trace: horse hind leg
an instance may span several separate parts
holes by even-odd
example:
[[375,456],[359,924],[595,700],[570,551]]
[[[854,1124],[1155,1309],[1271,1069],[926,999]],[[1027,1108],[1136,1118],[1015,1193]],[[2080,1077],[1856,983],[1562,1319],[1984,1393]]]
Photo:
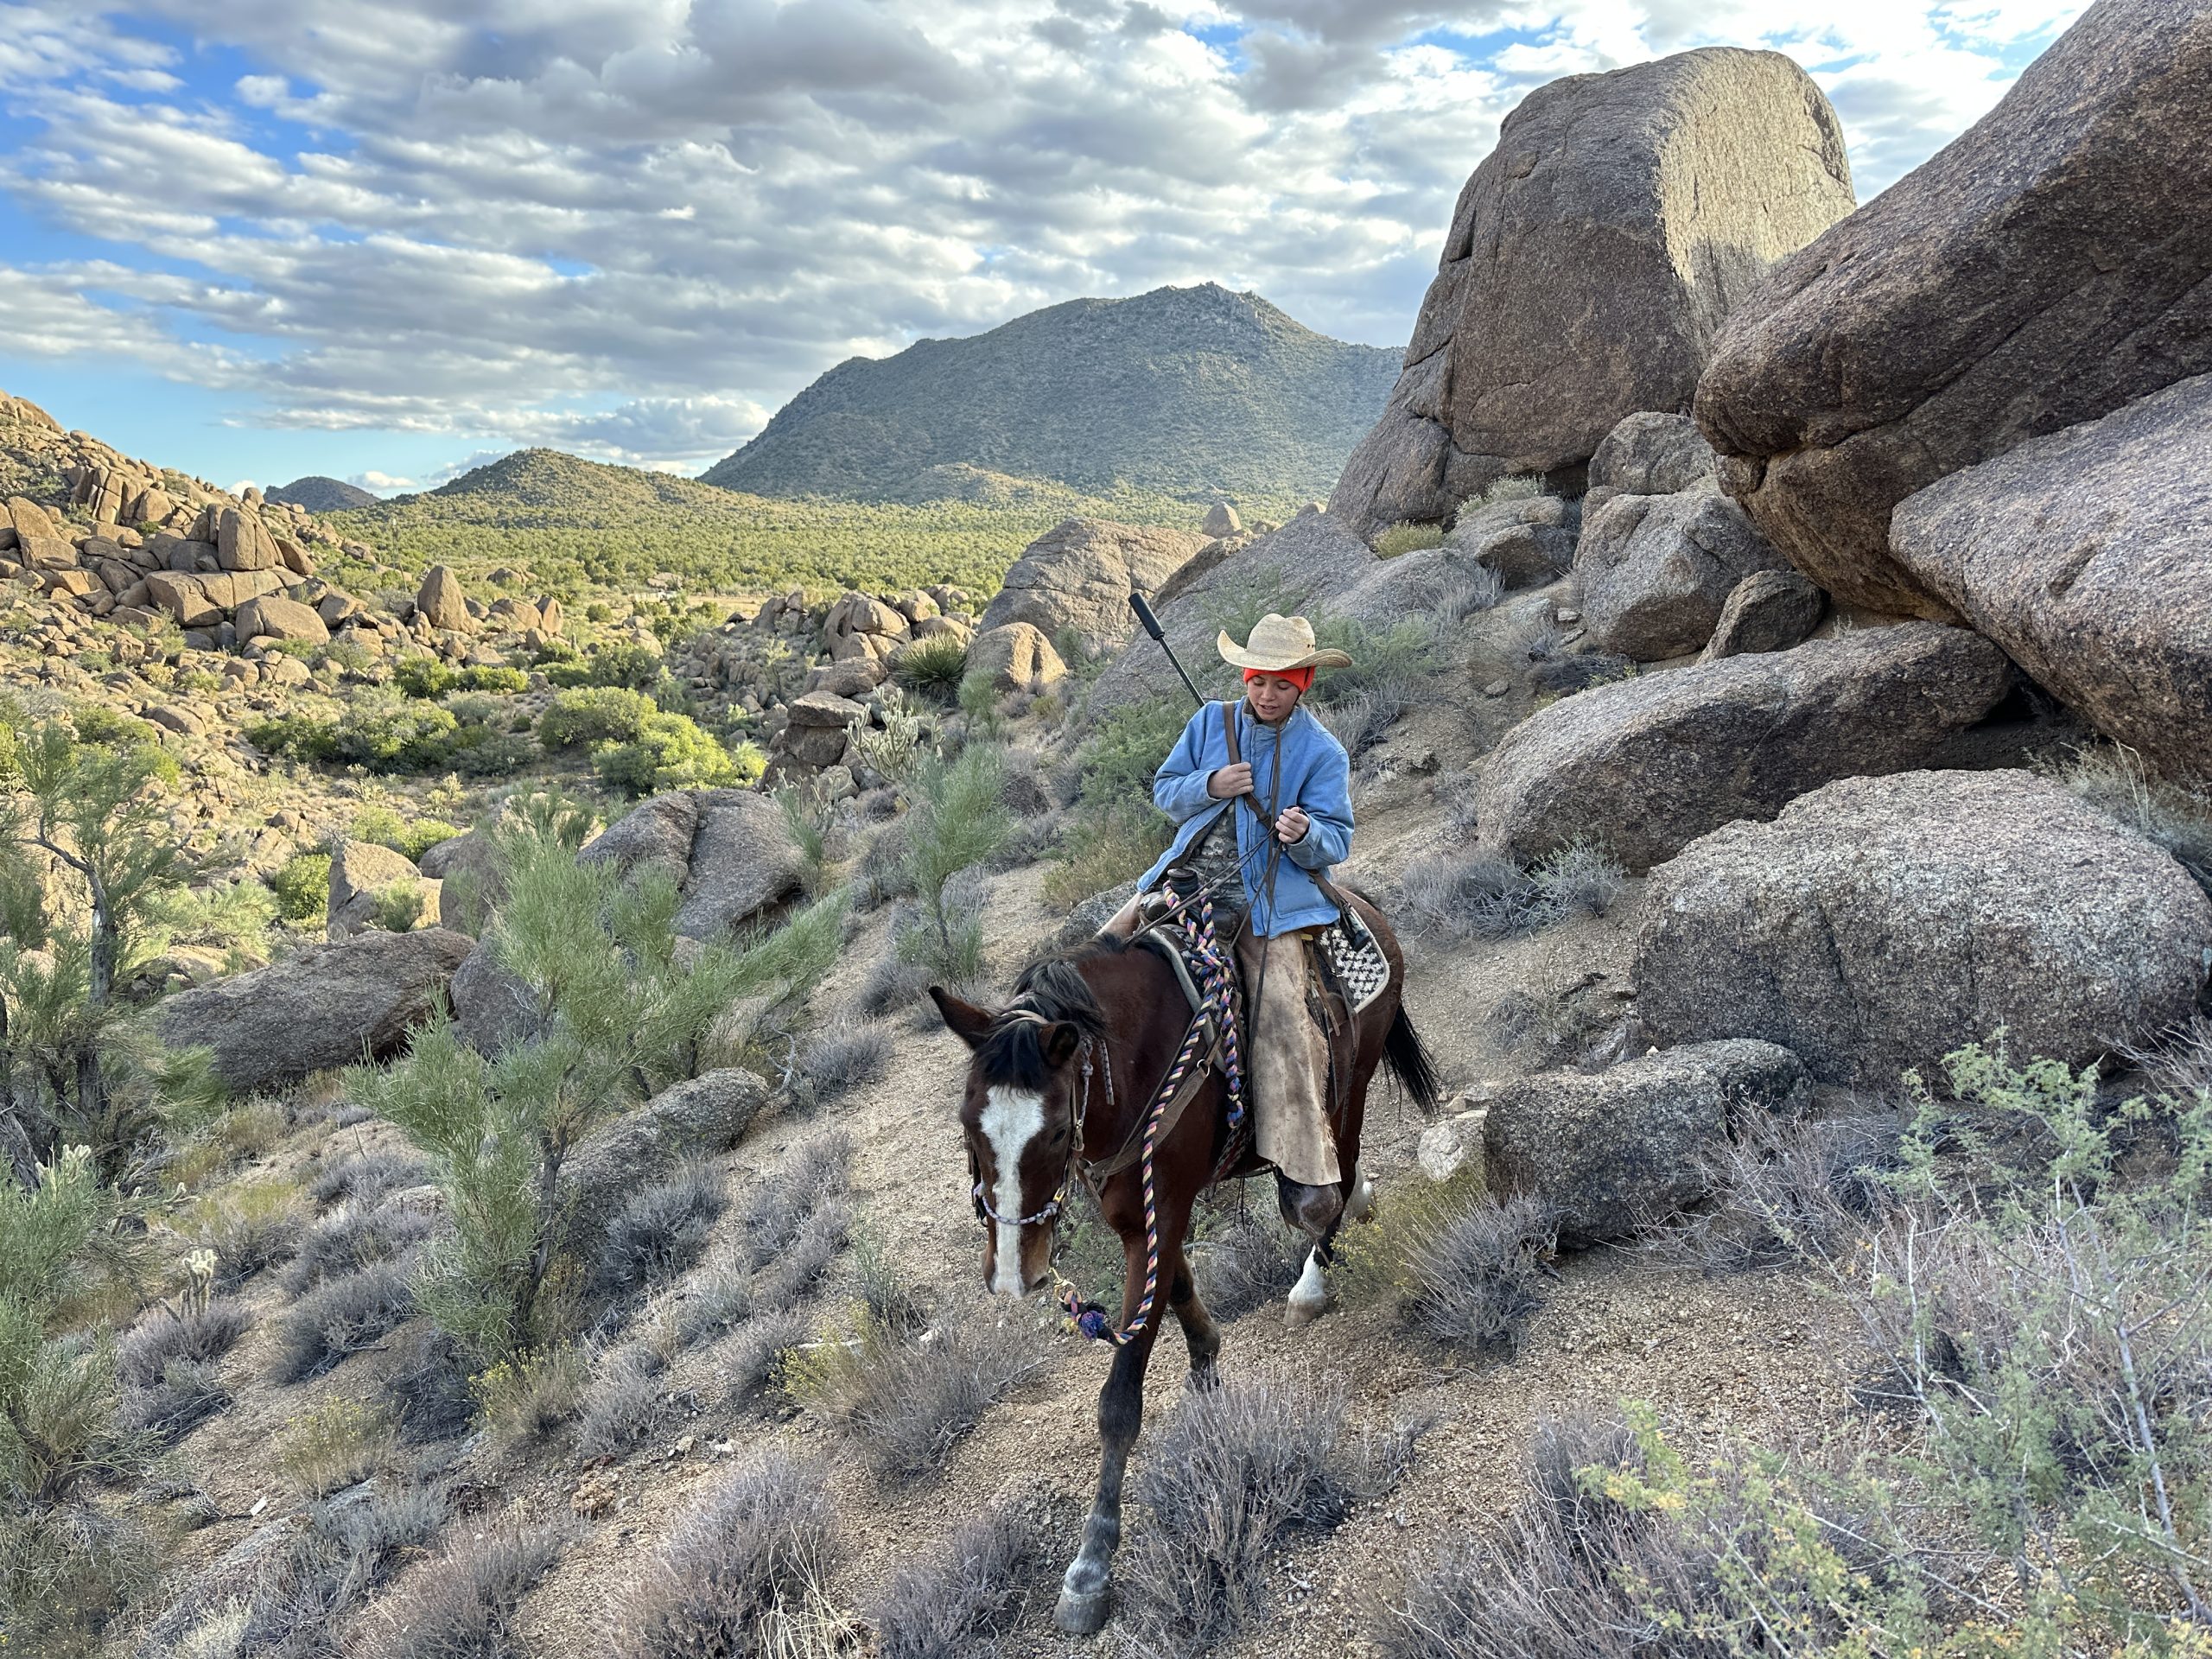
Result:
[[1190,1356],[1190,1386],[1201,1391],[1219,1385],[1216,1363],[1222,1344],[1221,1332],[1198,1295],[1188,1261],[1179,1260],[1170,1291],[1170,1304],[1182,1328]]
[[1338,1185],[1311,1185],[1284,1181],[1279,1183],[1279,1199],[1286,1224],[1314,1241],[1287,1301],[1287,1321],[1294,1328],[1310,1324],[1325,1312],[1330,1300],[1323,1271],[1332,1259],[1331,1243],[1344,1210],[1344,1195]]

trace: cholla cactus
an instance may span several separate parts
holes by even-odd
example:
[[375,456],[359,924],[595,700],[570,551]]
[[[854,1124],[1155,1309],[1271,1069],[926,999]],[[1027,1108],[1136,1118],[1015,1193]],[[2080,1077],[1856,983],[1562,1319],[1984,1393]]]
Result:
[[213,1298],[218,1260],[216,1251],[205,1248],[190,1252],[183,1261],[188,1280],[184,1296],[185,1312],[189,1314],[205,1313]]

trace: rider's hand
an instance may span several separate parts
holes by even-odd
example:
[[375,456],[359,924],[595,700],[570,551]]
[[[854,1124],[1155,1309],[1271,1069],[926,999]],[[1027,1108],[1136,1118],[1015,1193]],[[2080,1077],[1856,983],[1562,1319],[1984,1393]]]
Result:
[[1303,839],[1310,828],[1310,818],[1301,809],[1294,805],[1279,813],[1276,821],[1277,838],[1285,845],[1295,844]]
[[1251,793],[1253,789],[1253,770],[1249,764],[1241,762],[1217,769],[1210,776],[1207,785],[1208,795],[1217,799],[1230,799],[1240,795]]

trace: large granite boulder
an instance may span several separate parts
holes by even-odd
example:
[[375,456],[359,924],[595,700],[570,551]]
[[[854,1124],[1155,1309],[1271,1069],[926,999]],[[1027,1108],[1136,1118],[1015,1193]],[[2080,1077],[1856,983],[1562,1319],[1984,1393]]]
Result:
[[1686,407],[1720,326],[1769,268],[1852,210],[1854,201],[1840,127],[1824,95],[1796,64],[1777,54],[1715,48],[1552,82],[1532,92],[1503,121],[1497,146],[1465,186],[1397,384],[1381,420],[1351,457],[1328,505],[1363,535],[1398,519],[1440,522],[1496,476],[1580,467],[1623,416]]
[[563,1236],[571,1248],[589,1255],[604,1242],[607,1223],[638,1191],[671,1173],[682,1163],[726,1151],[735,1145],[772,1096],[762,1078],[741,1068],[712,1070],[664,1090],[643,1105],[601,1127],[579,1144],[563,1173]]
[[1541,493],[1463,506],[1443,545],[1470,558],[1476,564],[1496,572],[1508,590],[1544,586],[1565,575],[1573,564],[1576,543],[1576,513],[1569,503],[1556,495]]
[[1696,842],[1654,873],[1641,906],[1634,972],[1643,1027],[1662,1046],[1743,1036],[1786,1045],[1820,1083],[1888,1089],[1908,1067],[1931,1068],[1948,1052],[2003,1030],[2012,1055],[2086,1065],[2187,1018],[2194,1009],[2212,954],[2212,901],[2173,859],[2050,782],[2018,771],[1919,772],[1838,781],[1791,803],[1772,823],[1732,823]]
[[682,899],[675,925],[680,936],[711,939],[756,918],[767,918],[803,890],[804,865],[773,798],[753,791],[721,789],[682,791],[651,798],[601,834],[579,853],[580,863],[611,862],[626,874],[648,869],[664,874],[677,885]]
[[510,1046],[536,1039],[541,1032],[540,1001],[528,984],[505,965],[493,940],[480,941],[455,971],[448,988],[456,1027],[462,1042],[489,1058]]
[[505,899],[505,877],[499,849],[489,830],[480,828],[435,843],[425,851],[418,867],[423,876],[439,882],[439,918],[442,925],[477,933],[487,912]]
[[1820,625],[1826,609],[1827,595],[1793,569],[1764,569],[1747,576],[1731,591],[1702,655],[1707,661],[1745,653],[1784,651],[1807,639]]
[[304,604],[275,594],[264,594],[247,600],[238,607],[236,618],[238,637],[242,640],[260,637],[316,644],[328,643],[328,629],[317,611]]
[[2037,436],[2085,422],[2212,365],[2212,8],[2191,0],[2098,0],[1974,127],[1777,269],[1771,281],[1729,321],[1696,395],[1697,420],[1723,456],[1726,485],[1797,568],[1842,601],[1891,613],[1950,618],[1957,606],[1890,551],[1891,511],[1914,491]]
[[277,963],[206,987],[181,992],[161,1002],[155,1016],[159,1037],[169,1047],[207,1046],[213,1051],[216,1072],[227,1088],[240,1093],[279,1086],[318,1071],[391,1057],[404,1046],[408,1033],[443,1006],[447,984],[474,945],[466,936],[439,927],[404,933],[372,930],[342,941],[303,948]]
[[969,643],[966,672],[982,677],[1001,694],[1043,690],[1065,677],[1067,667],[1048,636],[1034,625],[1021,620],[984,628]]
[[1770,819],[1796,797],[1839,778],[1897,772],[1926,764],[1944,741],[1988,715],[2012,687],[2015,673],[2001,651],[1969,630],[1914,622],[1808,643],[1786,652],[1733,657],[1593,687],[1541,709],[1510,730],[1488,757],[1476,790],[1478,842],[1482,849],[1526,865],[1579,838],[1601,844],[1633,872],[1665,861],[1700,836],[1738,819]]
[[1563,1243],[1586,1243],[1623,1238],[1707,1195],[1710,1154],[1726,1141],[1747,1113],[1796,1111],[1809,1097],[1804,1068],[1789,1050],[1767,1042],[1739,1039],[1698,1043],[1627,1060],[1599,1073],[1554,1072],[1525,1077],[1509,1084],[1488,1107],[1483,1127],[1484,1174],[1495,1192],[1535,1194],[1557,1209]]
[[1585,515],[1593,514],[1616,494],[1667,495],[1692,491],[1717,491],[1719,486],[1717,455],[1688,416],[1647,410],[1627,415],[1605,436],[1590,461],[1583,505]]
[[2212,374],[2196,376],[2086,424],[2031,441],[2001,457],[1955,474],[1905,499],[1891,518],[1891,545],[1895,558],[1942,601],[2005,648],[2035,679],[2106,733],[2182,776],[2212,780]]
[[1709,643],[1732,593],[1748,575],[1787,566],[1735,503],[1713,489],[1693,489],[1670,494],[1614,493],[1597,512],[1586,515],[1573,562],[1584,618],[1596,648],[1639,662],[1655,662],[1700,652]]
[[326,915],[327,938],[335,940],[349,938],[378,925],[375,913],[381,899],[396,890],[416,893],[420,898],[424,916],[438,918],[437,884],[425,881],[416,866],[400,853],[378,844],[350,839],[341,842],[333,851],[328,881]]
[[473,626],[466,595],[457,575],[444,563],[430,565],[419,585],[415,601],[416,613],[433,628],[449,631],[465,631]]
[[1207,543],[1206,536],[1165,528],[1132,526],[1099,519],[1070,518],[1033,542],[1006,573],[1001,588],[983,613],[978,626],[985,631],[1018,621],[1029,624],[1056,642],[1065,630],[1073,631],[1093,655],[1128,641],[1137,627],[1127,600],[1133,589],[1150,594]]

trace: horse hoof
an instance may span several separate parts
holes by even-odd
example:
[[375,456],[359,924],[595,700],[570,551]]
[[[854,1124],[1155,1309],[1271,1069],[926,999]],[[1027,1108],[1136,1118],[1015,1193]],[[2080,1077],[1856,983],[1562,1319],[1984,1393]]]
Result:
[[1286,1323],[1288,1328],[1298,1329],[1313,1324],[1326,1311],[1329,1301],[1325,1298],[1311,1302],[1290,1301],[1287,1306]]
[[1109,1592],[1103,1586],[1096,1591],[1083,1592],[1064,1588],[1056,1608],[1055,1626],[1061,1632],[1072,1635],[1094,1635],[1106,1624],[1109,1608]]
[[1221,1377],[1216,1366],[1210,1363],[1203,1366],[1195,1366],[1191,1369],[1187,1380],[1187,1387],[1193,1392],[1205,1393],[1211,1392],[1221,1387]]

